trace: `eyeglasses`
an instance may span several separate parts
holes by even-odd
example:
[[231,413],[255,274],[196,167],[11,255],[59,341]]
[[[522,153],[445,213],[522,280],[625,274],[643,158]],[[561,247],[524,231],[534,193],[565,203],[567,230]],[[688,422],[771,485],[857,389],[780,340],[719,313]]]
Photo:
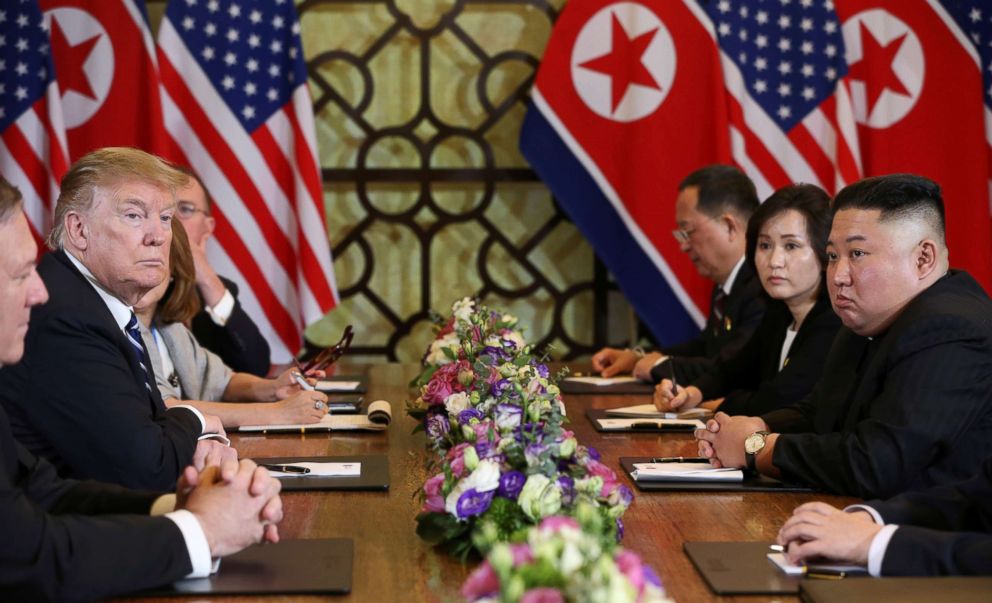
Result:
[[354,334],[352,325],[347,325],[339,342],[334,345],[324,349],[308,362],[302,366],[297,362],[298,369],[305,375],[310,372],[316,370],[324,370],[336,362],[350,347]]
[[179,203],[177,207],[177,212],[180,217],[185,219],[193,217],[198,212],[202,213],[206,216],[210,215],[208,210],[201,209],[190,203]]
[[693,228],[692,230],[680,229],[676,229],[671,231],[673,236],[679,244],[685,244],[689,243],[691,237],[698,228]]

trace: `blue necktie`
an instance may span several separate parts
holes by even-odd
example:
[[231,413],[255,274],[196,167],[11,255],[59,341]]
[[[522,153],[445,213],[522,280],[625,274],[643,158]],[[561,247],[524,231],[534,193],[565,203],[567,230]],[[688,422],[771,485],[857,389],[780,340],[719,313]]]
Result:
[[143,378],[146,389],[151,393],[150,375],[148,369],[148,358],[144,346],[142,345],[141,336],[136,315],[132,312],[131,317],[125,328],[125,333],[143,372]]

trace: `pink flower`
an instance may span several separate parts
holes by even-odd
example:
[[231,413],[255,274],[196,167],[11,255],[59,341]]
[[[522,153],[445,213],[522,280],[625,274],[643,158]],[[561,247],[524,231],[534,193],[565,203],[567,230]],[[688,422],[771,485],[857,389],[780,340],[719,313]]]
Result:
[[572,528],[578,530],[579,526],[578,522],[572,518],[564,516],[553,516],[545,518],[541,521],[539,529],[543,532],[559,532],[563,528]]
[[471,573],[466,581],[462,586],[461,593],[464,598],[469,601],[474,601],[481,598],[497,594],[499,590],[499,583],[498,578],[492,567],[488,561],[484,561],[476,570]]
[[450,462],[450,467],[452,472],[455,477],[463,477],[466,472],[463,455],[465,450],[470,444],[466,443],[462,443],[448,451],[447,457]]
[[445,478],[444,474],[442,473],[434,476],[428,479],[423,488],[425,493],[429,496],[437,496],[441,494],[441,489],[443,485]]
[[439,331],[436,337],[438,339],[454,331],[454,325],[455,321],[454,317],[450,317],[446,323]]
[[617,487],[618,483],[617,477],[614,471],[602,463],[593,459],[589,459],[585,464],[587,470],[590,476],[600,476],[603,480],[603,486],[600,495],[606,497]]
[[533,556],[529,545],[525,543],[516,543],[510,545],[510,548],[513,559],[513,566],[516,567],[533,561]]
[[520,603],[564,603],[564,597],[558,589],[543,587],[529,590],[525,592],[520,600]]
[[426,495],[426,498],[420,510],[424,512],[441,513],[445,511],[445,501],[441,491],[445,478],[443,473],[429,478],[425,483],[423,489]]
[[642,562],[638,555],[631,551],[625,550],[617,555],[616,562],[619,569],[639,594],[643,591],[645,581]]
[[443,513],[446,511],[445,506],[445,499],[439,495],[437,496],[428,496],[425,500],[421,508],[421,512],[438,513]]
[[452,387],[449,382],[442,378],[438,378],[436,373],[424,387],[422,391],[422,396],[425,402],[429,404],[443,404],[445,400],[452,393]]

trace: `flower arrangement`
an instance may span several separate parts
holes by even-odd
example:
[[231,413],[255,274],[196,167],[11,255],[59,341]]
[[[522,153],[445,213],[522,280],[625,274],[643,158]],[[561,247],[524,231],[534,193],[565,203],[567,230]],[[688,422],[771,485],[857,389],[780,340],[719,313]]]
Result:
[[499,417],[474,417],[461,426],[466,440],[449,449],[423,487],[421,512],[417,517],[418,535],[464,558],[473,551],[484,553],[497,543],[511,540],[528,527],[551,515],[571,515],[580,507],[595,509],[604,518],[598,537],[610,542],[617,542],[623,535],[622,516],[633,499],[631,491],[619,482],[614,471],[601,463],[597,450],[577,444],[574,434],[553,420],[546,422],[500,423]]
[[543,519],[539,525],[529,529],[519,541],[495,544],[482,564],[471,574],[462,587],[462,594],[468,601],[477,602],[552,603],[556,602],[623,603],[656,603],[669,602],[656,573],[634,553],[604,542],[595,537],[601,517],[586,506],[580,506],[579,518],[553,516]]

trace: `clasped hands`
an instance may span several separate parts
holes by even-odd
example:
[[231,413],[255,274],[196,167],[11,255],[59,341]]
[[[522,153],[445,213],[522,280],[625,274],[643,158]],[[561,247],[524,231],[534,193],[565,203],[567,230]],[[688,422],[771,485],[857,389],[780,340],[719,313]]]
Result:
[[187,466],[177,484],[177,509],[186,509],[196,517],[206,537],[212,557],[217,558],[231,554],[263,540],[274,543],[279,541],[277,524],[283,517],[282,502],[279,493],[282,485],[263,468],[247,460],[226,460],[219,465],[210,465],[199,471],[192,466]]
[[719,411],[712,419],[708,420],[704,429],[698,429],[693,433],[697,439],[699,455],[709,459],[711,464],[715,467],[743,467],[746,463],[744,447],[744,442],[747,437],[755,432],[768,430],[767,424],[759,417],[731,416]]

